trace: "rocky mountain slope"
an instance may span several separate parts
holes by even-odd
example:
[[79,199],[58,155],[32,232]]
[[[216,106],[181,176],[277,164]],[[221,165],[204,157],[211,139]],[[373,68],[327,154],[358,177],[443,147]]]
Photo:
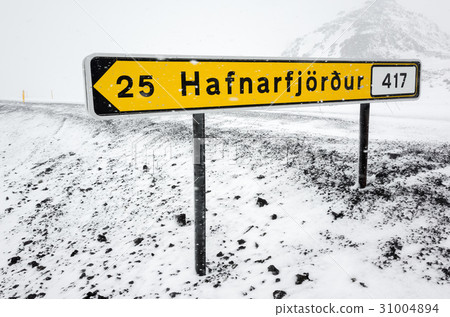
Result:
[[284,56],[323,57],[372,58],[378,59],[391,58],[450,58],[450,36],[439,29],[437,25],[420,14],[410,11],[393,0],[379,0],[369,7],[369,1],[361,8],[343,15],[336,19],[325,24],[313,32],[304,37],[297,38],[283,53]]
[[312,58],[319,57],[342,58],[378,60],[383,59],[419,59],[422,63],[422,83],[432,87],[443,87],[450,93],[450,35],[444,32],[434,23],[419,13],[413,12],[400,5],[394,0],[379,0],[374,3],[370,1],[359,9],[343,14],[336,19],[325,24],[306,36],[295,39],[281,55],[288,57],[303,57]]

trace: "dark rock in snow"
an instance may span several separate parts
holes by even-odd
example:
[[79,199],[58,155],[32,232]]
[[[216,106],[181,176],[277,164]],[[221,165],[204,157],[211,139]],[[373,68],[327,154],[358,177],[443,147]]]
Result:
[[390,259],[398,260],[401,258],[400,257],[397,253],[397,251],[401,251],[403,247],[402,243],[401,243],[400,239],[394,239],[390,241],[389,240],[386,244],[387,249],[388,247],[388,251],[383,255],[387,258]]
[[271,259],[271,256],[269,256],[265,259],[257,260],[253,261],[256,263],[263,263],[268,260]]
[[148,171],[148,166],[147,165],[143,165],[143,170],[144,172]]
[[45,199],[41,201],[41,204],[45,204],[49,203],[52,199],[49,197],[45,198]]
[[106,242],[107,240],[106,236],[102,234],[99,234],[97,238],[97,241],[102,242]]
[[268,205],[268,203],[265,199],[258,197],[256,203],[259,207],[262,207]]
[[186,226],[186,214],[182,213],[183,214],[175,215],[175,217],[176,221],[179,226]]
[[331,214],[333,215],[334,219],[335,220],[340,219],[344,217],[344,213],[343,212],[337,213],[332,211]]
[[35,261],[33,261],[27,264],[29,265],[33,268],[39,266],[39,263]]
[[301,274],[296,274],[296,280],[295,284],[298,285],[302,284],[303,282],[309,280],[307,281],[311,281],[309,277],[309,273],[305,273]]
[[107,250],[106,248],[105,254],[110,253],[112,250],[112,248],[108,248]]
[[450,267],[448,268],[443,268],[442,271],[443,272],[445,276],[444,278],[445,280],[449,280],[450,278]]
[[437,197],[435,198],[434,199],[434,200],[436,204],[448,207],[450,207],[450,203],[446,198],[442,197]]
[[23,243],[24,247],[25,246],[30,244],[34,242],[32,240],[28,240],[24,242]]
[[97,290],[93,292],[89,292],[82,298],[85,299],[89,299],[96,298],[97,294],[98,294],[98,290]]
[[273,298],[276,299],[281,299],[286,296],[286,292],[282,290],[277,290],[273,292]]
[[402,155],[399,153],[388,153],[389,158],[392,159],[396,159]]
[[360,282],[360,284],[362,287],[366,288],[368,287],[364,284],[366,283]]
[[174,247],[174,244],[170,243],[168,247],[170,248]]
[[218,252],[216,256],[218,257],[222,257],[224,254],[221,252],[219,252],[219,254]]
[[175,298],[176,296],[182,294],[178,292],[172,292],[168,295],[172,298]]
[[263,179],[266,177],[264,175],[260,175],[255,178],[259,179]]
[[273,275],[277,275],[279,274],[279,270],[273,265],[271,265],[268,267],[268,271],[272,273]]
[[234,198],[235,200],[239,200],[241,197],[242,196],[236,195]]
[[40,252],[35,256],[40,259],[41,258],[46,257],[44,256],[48,255],[48,253],[42,251]]
[[20,256],[16,256],[11,258],[10,257],[8,265],[10,266],[15,264],[19,262],[21,260]]
[[276,278],[275,281],[277,283],[281,281],[281,279],[280,278]]
[[35,294],[30,294],[25,298],[28,299],[34,299],[38,296]]
[[246,248],[246,246],[239,246],[237,250],[238,251],[242,250]]
[[241,239],[237,241],[239,245],[241,245],[245,243],[246,241],[242,239]]
[[76,255],[77,253],[78,255],[78,250],[74,250],[71,254],[70,257],[72,257]]
[[274,213],[271,217],[272,220],[276,220],[277,219],[277,215],[275,214]]
[[145,238],[140,237],[135,239],[134,238],[134,243],[136,246],[140,244],[144,239]]

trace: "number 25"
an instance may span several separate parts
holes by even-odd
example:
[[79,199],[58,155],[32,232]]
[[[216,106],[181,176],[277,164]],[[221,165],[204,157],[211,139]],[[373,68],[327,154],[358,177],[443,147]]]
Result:
[[[139,92],[141,96],[146,97],[150,97],[154,92],[154,85],[149,81],[148,80],[152,79],[152,75],[141,75],[139,78],[139,87],[148,87],[148,91],[147,92],[143,90]],[[128,93],[128,91],[132,88],[133,84],[133,81],[131,77],[125,75],[121,75],[117,80],[117,84],[120,85],[123,81],[127,81],[127,85],[123,90],[118,93],[118,98],[129,98],[133,97],[133,93]]]

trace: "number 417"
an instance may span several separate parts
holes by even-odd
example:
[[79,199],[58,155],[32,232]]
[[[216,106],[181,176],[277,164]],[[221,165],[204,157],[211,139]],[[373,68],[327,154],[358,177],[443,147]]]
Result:
[[[399,74],[401,78],[402,77],[403,77],[400,88],[403,88],[404,86],[407,75],[407,73],[395,73],[393,76],[395,83],[393,88],[398,88],[399,82]],[[388,72],[382,83],[383,86],[387,86],[387,88],[390,88],[392,84],[391,81],[391,74],[389,73]]]

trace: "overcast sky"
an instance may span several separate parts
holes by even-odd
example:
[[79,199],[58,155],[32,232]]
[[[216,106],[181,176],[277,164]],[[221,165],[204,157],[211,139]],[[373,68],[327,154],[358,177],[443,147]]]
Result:
[[[224,1],[200,0],[181,1],[167,0],[129,0],[125,1],[75,0],[16,0],[3,2],[0,14],[1,55],[0,64],[0,99],[22,100],[22,89],[26,92],[26,101],[51,101],[53,96],[53,101],[85,102],[82,63],[84,57],[95,52],[147,54],[252,56],[278,56],[295,38],[313,30],[322,24],[337,17],[339,13],[367,6],[374,1],[352,0],[277,0],[228,0]],[[442,30],[450,34],[450,6],[447,0],[397,0],[409,10],[421,12],[440,26]]]

